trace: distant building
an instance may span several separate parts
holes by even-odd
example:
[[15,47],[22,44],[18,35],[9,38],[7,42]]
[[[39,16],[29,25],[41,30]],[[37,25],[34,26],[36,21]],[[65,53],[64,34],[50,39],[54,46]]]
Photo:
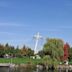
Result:
[[5,53],[4,58],[10,58],[10,55],[6,54]]

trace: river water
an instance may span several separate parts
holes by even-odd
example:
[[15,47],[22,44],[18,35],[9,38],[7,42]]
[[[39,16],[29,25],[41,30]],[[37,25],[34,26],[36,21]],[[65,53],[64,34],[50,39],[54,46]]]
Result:
[[23,68],[19,67],[21,68],[14,68],[4,67],[0,67],[0,72],[47,72],[45,71],[39,71],[35,69],[36,70],[30,69],[28,69],[26,68],[27,69]]
[[72,72],[72,71],[49,71],[36,69],[31,69],[27,68],[29,69],[22,68],[18,67],[20,68],[14,68],[4,67],[0,67],[0,72]]
[[49,72],[45,70],[32,69],[19,68],[16,69],[16,68],[2,67],[0,67],[0,72]]

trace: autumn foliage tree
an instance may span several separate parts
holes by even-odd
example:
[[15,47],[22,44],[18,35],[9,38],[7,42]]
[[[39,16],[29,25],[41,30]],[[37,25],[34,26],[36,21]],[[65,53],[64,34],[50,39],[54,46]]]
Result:
[[62,59],[67,60],[68,60],[69,56],[70,47],[68,43],[67,43],[65,44],[64,45],[64,58]]
[[4,53],[4,46],[0,44],[0,57],[3,57]]
[[34,51],[32,50],[30,49],[32,48],[26,47],[25,44],[21,50],[21,55],[24,56],[33,56],[34,55]]

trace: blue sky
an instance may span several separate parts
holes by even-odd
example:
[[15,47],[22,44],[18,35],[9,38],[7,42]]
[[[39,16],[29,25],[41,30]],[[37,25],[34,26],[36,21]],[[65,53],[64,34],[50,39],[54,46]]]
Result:
[[[64,40],[65,42],[69,42],[69,43],[72,47],[72,0],[0,0],[0,43],[4,44],[7,43],[11,44],[12,45],[17,46],[17,45],[21,46],[25,44],[30,47],[34,48],[34,45],[35,41],[33,39],[33,35],[37,33],[37,32],[41,32],[40,33],[44,38],[48,37],[49,38],[60,38]],[[39,44],[39,49],[42,46],[44,41],[42,39]]]

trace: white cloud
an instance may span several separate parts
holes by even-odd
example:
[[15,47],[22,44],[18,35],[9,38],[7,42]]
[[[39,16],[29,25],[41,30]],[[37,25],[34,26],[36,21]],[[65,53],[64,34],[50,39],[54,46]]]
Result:
[[25,24],[13,23],[0,23],[0,26],[4,26],[7,27],[5,26],[10,27],[30,27],[32,25]]
[[0,23],[0,26],[14,26],[18,27],[19,26],[23,26],[23,25],[12,23]]
[[0,34],[5,34],[12,35],[16,33],[14,33],[6,32],[0,31]]

